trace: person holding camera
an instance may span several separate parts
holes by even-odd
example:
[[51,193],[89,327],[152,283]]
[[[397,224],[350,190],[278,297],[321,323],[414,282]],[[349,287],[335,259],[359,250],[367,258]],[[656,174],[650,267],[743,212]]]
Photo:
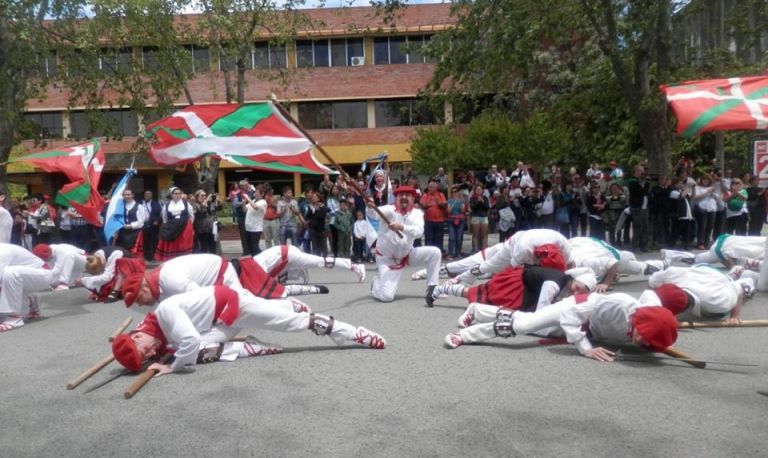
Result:
[[207,194],[204,190],[200,189],[195,192],[192,204],[195,216],[193,225],[195,240],[195,253],[208,253],[215,254],[217,250],[214,233],[214,226],[216,223],[216,212],[219,207],[218,198],[216,194]]
[[259,244],[263,230],[264,216],[266,212],[267,202],[263,198],[263,188],[259,186],[254,190],[252,199],[247,193],[243,195],[246,210],[245,219],[246,243],[248,255],[255,256],[261,252]]

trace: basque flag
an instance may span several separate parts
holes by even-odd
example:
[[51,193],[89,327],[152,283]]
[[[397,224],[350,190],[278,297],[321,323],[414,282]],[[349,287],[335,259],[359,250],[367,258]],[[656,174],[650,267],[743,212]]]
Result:
[[105,217],[103,229],[105,238],[111,244],[113,236],[125,225],[125,210],[124,201],[122,195],[128,184],[131,177],[137,174],[135,169],[131,168],[126,170],[126,174],[121,179],[113,191],[109,203]]

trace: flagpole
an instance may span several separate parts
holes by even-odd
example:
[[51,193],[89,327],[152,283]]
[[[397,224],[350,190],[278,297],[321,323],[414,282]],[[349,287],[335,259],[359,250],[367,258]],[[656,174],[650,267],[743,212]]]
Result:
[[[298,122],[294,120],[290,114],[277,100],[274,94],[270,94],[270,102],[280,113],[284,117],[289,121],[316,147],[331,164],[335,166],[346,182],[351,183],[352,188],[369,203],[372,199],[366,197],[351,178],[345,171],[324,149]],[[381,219],[387,226],[391,225],[390,221],[381,211],[376,205],[371,206]],[[401,238],[403,238],[401,231],[393,231]]]

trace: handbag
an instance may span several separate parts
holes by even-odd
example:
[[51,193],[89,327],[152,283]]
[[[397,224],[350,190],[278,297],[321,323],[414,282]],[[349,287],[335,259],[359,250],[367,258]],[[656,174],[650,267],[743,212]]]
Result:
[[556,209],[555,214],[555,222],[560,225],[570,224],[570,218],[569,211],[568,207],[564,206]]

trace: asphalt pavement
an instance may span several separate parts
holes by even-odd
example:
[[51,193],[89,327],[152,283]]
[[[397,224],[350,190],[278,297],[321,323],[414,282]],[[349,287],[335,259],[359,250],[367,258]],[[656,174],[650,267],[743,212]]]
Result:
[[[88,303],[84,289],[42,294],[42,317],[19,329],[0,334],[3,368],[0,372],[0,457],[159,456],[357,457],[532,456],[663,457],[766,456],[768,398],[757,391],[768,391],[768,328],[681,330],[676,347],[701,359],[758,365],[754,367],[713,365],[701,370],[676,361],[600,363],[580,356],[569,345],[542,345],[537,337],[523,336],[449,350],[443,347],[443,337],[456,328],[456,321],[467,305],[463,298],[440,299],[433,309],[424,307],[425,282],[409,280],[414,268],[406,269],[394,303],[373,302],[368,291],[376,268],[368,264],[368,278],[360,284],[350,272],[325,269],[310,271],[310,281],[327,285],[331,294],[303,297],[315,310],[379,332],[388,340],[385,351],[337,346],[329,339],[306,332],[297,334],[254,331],[261,339],[285,347],[285,354],[197,366],[195,373],[155,378],[130,400],[122,395],[135,376],[122,376],[89,393],[84,391],[121,372],[115,362],[73,391],[65,389],[66,383],[110,353],[107,338],[127,316],[137,322],[148,309],[126,309],[122,302],[110,304]],[[759,293],[745,306],[743,319],[768,319],[768,293]],[[623,277],[614,290],[638,295],[647,285],[642,277]],[[237,247],[229,241],[224,250],[232,251]],[[644,353],[628,347],[625,352]],[[656,252],[641,258],[659,257]]]

